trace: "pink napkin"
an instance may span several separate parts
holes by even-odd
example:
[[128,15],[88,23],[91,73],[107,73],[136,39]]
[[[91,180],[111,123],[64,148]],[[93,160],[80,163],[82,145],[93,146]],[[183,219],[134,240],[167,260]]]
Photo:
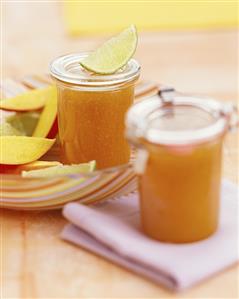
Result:
[[63,214],[71,223],[66,226],[63,231],[61,237],[66,240],[72,242],[109,260],[133,271],[167,287],[176,290],[180,290],[189,287],[210,276],[230,266],[239,260],[238,247],[238,191],[237,186],[228,181],[224,180],[222,184],[222,193],[220,223],[218,231],[212,236],[205,240],[189,244],[178,244],[162,243],[149,238],[142,233],[140,229],[139,218],[138,194],[134,194],[105,202],[89,207],[75,203],[69,203],[64,207]]

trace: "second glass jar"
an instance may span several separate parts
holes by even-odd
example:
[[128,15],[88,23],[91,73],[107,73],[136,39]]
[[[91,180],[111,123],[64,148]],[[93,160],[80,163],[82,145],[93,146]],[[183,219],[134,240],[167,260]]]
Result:
[[138,153],[135,167],[139,177],[139,184],[141,219],[142,229],[149,237],[165,242],[183,243],[196,241],[206,238],[216,231],[218,227],[220,204],[221,168],[223,142],[226,134],[231,125],[231,118],[233,114],[233,106],[223,104],[213,100],[187,96],[174,95],[171,99],[165,100],[157,96],[139,102],[131,107],[127,115],[127,135],[129,139],[138,149]]

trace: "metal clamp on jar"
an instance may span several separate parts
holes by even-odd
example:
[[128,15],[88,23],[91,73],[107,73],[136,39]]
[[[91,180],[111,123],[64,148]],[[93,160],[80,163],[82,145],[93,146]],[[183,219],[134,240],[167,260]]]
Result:
[[141,215],[142,227],[145,233],[151,237],[162,241],[183,243],[196,241],[207,237],[216,231],[218,224],[220,200],[222,148],[225,135],[231,129],[236,127],[238,123],[236,108],[229,104],[221,103],[211,99],[205,99],[197,97],[177,94],[172,89],[160,94],[134,104],[128,111],[126,122],[128,140],[138,148],[138,154],[135,164],[135,169],[139,176],[139,184]]

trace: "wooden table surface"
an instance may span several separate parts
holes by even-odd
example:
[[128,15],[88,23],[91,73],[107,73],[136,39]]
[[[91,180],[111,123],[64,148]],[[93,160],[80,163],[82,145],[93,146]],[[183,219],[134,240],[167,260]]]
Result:
[[[119,298],[123,297],[138,298],[238,298],[238,268],[234,266],[197,286],[180,294],[174,294],[97,256],[62,241],[58,236],[65,223],[60,211],[46,212],[20,212],[1,210],[1,249],[2,298]],[[222,100],[237,101],[237,44],[238,40],[237,31],[226,31],[197,32],[141,33],[136,56],[142,66],[142,77],[171,85],[182,91],[202,94],[216,97]],[[3,17],[2,21],[3,35],[3,77],[17,77],[29,74],[48,72],[48,62],[58,55],[70,52],[94,49],[104,37],[70,38],[64,30],[60,3],[46,2],[9,2],[3,3]],[[225,146],[224,175],[234,181],[238,181],[238,133],[228,136]]]

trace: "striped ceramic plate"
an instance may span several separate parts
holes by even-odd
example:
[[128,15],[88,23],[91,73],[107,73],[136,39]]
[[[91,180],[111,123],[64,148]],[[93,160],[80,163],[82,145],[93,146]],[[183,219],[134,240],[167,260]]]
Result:
[[[62,207],[66,203],[70,201],[77,201],[88,204],[129,193],[136,189],[136,177],[133,171],[131,163],[115,168],[108,169],[101,171],[96,171],[90,174],[74,175],[52,178],[23,178],[19,175],[1,175],[1,207],[11,209],[37,210],[44,209],[54,209]],[[0,87],[1,97],[11,97],[29,89],[43,87],[49,84],[50,80],[48,76],[29,76],[19,80],[6,79]],[[157,89],[156,85],[145,81],[140,81],[136,87],[136,101],[145,97],[156,93]],[[44,157],[48,160],[56,160],[58,149],[56,146]],[[1,117],[9,113],[1,111]]]

